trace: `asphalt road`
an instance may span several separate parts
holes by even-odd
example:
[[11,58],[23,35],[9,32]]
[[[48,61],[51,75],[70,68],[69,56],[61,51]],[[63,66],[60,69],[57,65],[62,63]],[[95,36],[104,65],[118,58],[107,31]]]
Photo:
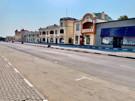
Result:
[[0,43],[13,49],[18,50],[25,53],[50,61],[51,61],[58,64],[66,66],[66,67],[81,71],[93,76],[95,76],[101,79],[121,85],[123,85],[131,89],[135,89],[135,60],[133,59],[129,59],[117,57],[108,56],[92,54],[88,53],[76,52],[64,50],[54,49],[38,47],[25,45],[13,43]]

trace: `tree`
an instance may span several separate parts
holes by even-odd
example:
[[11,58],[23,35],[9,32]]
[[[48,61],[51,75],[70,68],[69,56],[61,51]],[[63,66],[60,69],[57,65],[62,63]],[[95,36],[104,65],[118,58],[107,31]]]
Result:
[[117,19],[119,20],[124,20],[128,19],[128,16],[127,15],[123,15],[124,16],[120,16],[120,18]]

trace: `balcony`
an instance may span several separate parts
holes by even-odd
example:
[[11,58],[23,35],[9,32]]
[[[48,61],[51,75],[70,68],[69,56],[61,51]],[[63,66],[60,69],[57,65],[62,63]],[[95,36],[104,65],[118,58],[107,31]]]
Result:
[[93,29],[82,29],[82,33],[86,33],[93,32]]

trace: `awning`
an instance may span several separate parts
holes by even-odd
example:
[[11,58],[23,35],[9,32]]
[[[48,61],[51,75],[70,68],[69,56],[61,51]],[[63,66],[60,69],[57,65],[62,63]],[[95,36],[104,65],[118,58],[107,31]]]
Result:
[[99,36],[104,37],[133,37],[134,36],[135,38],[135,26],[129,26],[125,27],[121,27],[109,28],[105,28],[101,29],[101,35]]

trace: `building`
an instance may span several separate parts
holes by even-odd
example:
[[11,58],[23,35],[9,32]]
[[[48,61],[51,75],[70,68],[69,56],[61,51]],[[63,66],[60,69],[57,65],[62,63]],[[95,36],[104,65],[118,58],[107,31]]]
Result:
[[28,32],[24,32],[23,35],[23,41],[26,42],[38,42],[39,40],[39,32],[37,31],[30,31]]
[[74,23],[74,44],[79,45],[95,45],[95,40],[96,28],[96,24],[102,22],[106,22],[112,20],[111,17],[109,17],[106,13],[105,15],[103,11],[102,13],[93,13],[91,14],[89,13],[83,16],[84,17],[80,20],[76,20]]
[[15,36],[6,36],[6,39],[4,39],[8,42],[9,41],[14,41],[15,40]]
[[20,31],[16,30],[15,33],[15,41],[22,41],[22,35],[24,32],[28,32],[28,31],[23,29]]
[[59,26],[55,24],[51,26],[47,26],[46,28],[40,28],[39,31],[40,35],[39,36],[39,42],[42,43],[59,43],[59,33],[60,35],[59,30]]
[[100,23],[96,24],[96,36],[95,45],[98,46],[106,47],[121,48],[134,48],[135,50],[135,18],[131,18],[131,19],[124,20],[120,20],[105,22]]
[[40,34],[39,37],[40,42],[47,43],[54,43],[58,44],[56,43],[63,44],[73,44],[73,30],[74,26],[73,25],[74,21],[76,21],[76,19],[74,18],[67,17],[65,18],[61,18],[59,22],[61,24],[57,25],[55,24],[51,26],[48,26],[44,28],[40,28],[39,31]]

